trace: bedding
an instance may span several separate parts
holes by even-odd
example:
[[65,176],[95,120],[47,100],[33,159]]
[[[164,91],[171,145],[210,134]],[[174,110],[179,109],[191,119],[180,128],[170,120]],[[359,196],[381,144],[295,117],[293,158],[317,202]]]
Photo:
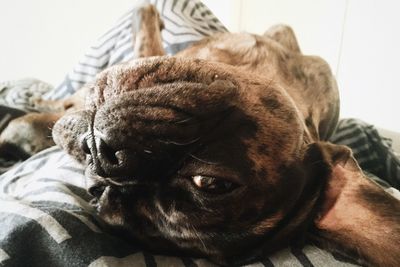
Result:
[[[82,167],[59,148],[52,147],[35,155],[26,161],[16,164],[12,169],[0,176],[0,264],[6,266],[213,266],[213,264],[203,259],[172,257],[151,254],[120,238],[107,233],[102,223],[89,203],[91,198],[87,191]],[[36,80],[24,81],[8,84],[2,95],[0,91],[0,121],[5,118],[18,116],[32,109],[32,99],[42,96],[47,99],[60,99],[70,95],[85,83],[91,81],[97,73],[111,65],[130,60],[132,56],[132,26],[135,8],[128,12],[108,31],[103,35],[66,77],[58,87],[54,88]],[[331,142],[351,147],[360,165],[370,178],[375,180],[394,194],[399,194],[394,187],[400,188],[400,157],[391,148],[390,140],[381,137],[374,127],[358,120],[341,120]],[[165,29],[162,33],[165,47],[169,54],[173,54],[203,37],[226,29],[199,0],[151,0],[160,12],[165,24]],[[290,247],[252,263],[251,266],[355,266],[338,255],[334,255],[318,248],[312,244],[308,244],[302,248]],[[11,164],[9,160],[4,170],[9,168]]]
[[51,85],[38,79],[28,78],[24,79],[11,81],[0,82],[0,105],[10,107],[16,109],[20,109],[26,111],[41,111],[43,110],[38,110],[36,104],[35,106],[35,101],[41,98],[45,93],[49,92],[55,88]]

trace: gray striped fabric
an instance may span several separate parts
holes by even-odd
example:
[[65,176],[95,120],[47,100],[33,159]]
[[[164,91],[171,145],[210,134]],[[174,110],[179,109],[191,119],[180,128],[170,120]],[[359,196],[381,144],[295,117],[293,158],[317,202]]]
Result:
[[[167,257],[159,255],[153,255],[142,251],[134,244],[128,244],[123,240],[104,232],[101,221],[88,203],[91,198],[85,190],[86,186],[82,168],[60,149],[53,147],[38,154],[0,176],[0,265],[11,266],[214,266],[205,259]],[[61,85],[46,94],[48,99],[59,99],[71,94],[86,82],[92,80],[99,71],[116,63],[129,60],[132,56],[131,28],[133,11],[131,10],[119,20],[116,26],[103,35],[69,74]],[[160,11],[167,29],[163,32],[164,44],[168,52],[172,54],[194,41],[214,32],[226,30],[205,6],[200,1],[176,0],[149,1],[154,3]],[[370,173],[380,177],[389,177],[386,183],[399,186],[399,159],[390,149],[390,144],[376,133],[374,128],[359,121],[351,120],[343,120],[336,133],[332,138],[333,142],[349,145],[354,151],[363,168]],[[301,249],[288,248],[271,255],[267,255],[250,266],[352,266],[329,253],[314,246],[308,245]]]
[[[38,111],[36,108],[35,101],[39,99],[46,93],[53,90],[53,86],[40,80],[27,78],[28,79],[14,80],[10,81],[0,82],[0,105],[7,106],[11,108],[24,110],[27,111]],[[0,120],[4,114],[3,112],[0,112]]]
[[346,145],[352,148],[353,153],[360,166],[368,176],[383,186],[387,187],[391,186],[400,189],[400,155],[395,152],[391,147],[391,140],[380,136],[380,135],[375,127],[360,120],[352,119],[347,119],[339,122],[338,129],[335,135],[331,137],[330,142],[337,144]]

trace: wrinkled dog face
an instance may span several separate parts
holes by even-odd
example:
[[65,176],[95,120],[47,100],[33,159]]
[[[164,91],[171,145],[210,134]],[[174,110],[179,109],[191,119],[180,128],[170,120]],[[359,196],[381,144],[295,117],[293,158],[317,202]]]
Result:
[[92,86],[86,110],[65,116],[55,126],[53,132],[55,141],[78,160],[87,164],[87,175],[89,190],[97,199],[96,203],[100,216],[109,224],[119,231],[124,231],[150,248],[167,252],[184,251],[194,255],[205,255],[219,262],[226,262],[239,251],[250,250],[261,243],[277,245],[285,238],[293,234],[310,211],[309,198],[314,196],[312,192],[305,197],[302,193],[304,188],[310,186],[310,175],[299,171],[304,146],[303,127],[296,109],[283,90],[268,80],[264,80],[247,73],[238,73],[234,67],[195,60],[188,60],[166,57],[158,57],[141,60],[125,65],[117,66],[103,72]]

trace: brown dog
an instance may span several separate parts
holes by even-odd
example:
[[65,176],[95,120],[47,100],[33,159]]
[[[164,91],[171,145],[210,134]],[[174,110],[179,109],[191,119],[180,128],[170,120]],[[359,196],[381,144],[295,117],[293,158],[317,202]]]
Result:
[[95,204],[101,217],[114,229],[140,242],[148,248],[166,253],[185,253],[189,255],[204,256],[220,264],[240,263],[310,237],[325,247],[354,257],[359,263],[372,266],[400,266],[400,202],[373,183],[365,178],[348,148],[323,142],[333,131],[337,122],[339,109],[337,86],[328,66],[321,58],[302,55],[292,30],[285,26],[273,27],[262,36],[247,34],[219,34],[201,41],[173,57],[159,56],[162,52],[159,17],[153,6],[145,6],[140,13],[140,30],[136,38],[135,51],[138,57],[158,56],[140,59],[130,63],[113,67],[101,73],[93,84],[87,86],[88,100],[84,110],[66,115],[58,121],[53,130],[54,141],[79,161],[86,164],[89,190],[96,198]]

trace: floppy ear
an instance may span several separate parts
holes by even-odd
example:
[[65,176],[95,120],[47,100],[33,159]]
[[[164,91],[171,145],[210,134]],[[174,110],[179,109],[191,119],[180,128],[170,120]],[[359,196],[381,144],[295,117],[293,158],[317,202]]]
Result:
[[328,179],[320,201],[320,206],[314,221],[313,238],[321,245],[330,250],[342,253],[355,259],[359,263],[370,266],[400,266],[400,201],[387,193],[380,187],[365,176],[359,167],[349,148],[324,142],[311,144],[307,151],[305,159],[315,161],[319,157],[321,162],[329,169]]
[[286,25],[279,24],[269,28],[264,34],[264,36],[270,37],[272,39],[278,42],[285,47],[291,51],[301,53],[296,37],[292,28]]

